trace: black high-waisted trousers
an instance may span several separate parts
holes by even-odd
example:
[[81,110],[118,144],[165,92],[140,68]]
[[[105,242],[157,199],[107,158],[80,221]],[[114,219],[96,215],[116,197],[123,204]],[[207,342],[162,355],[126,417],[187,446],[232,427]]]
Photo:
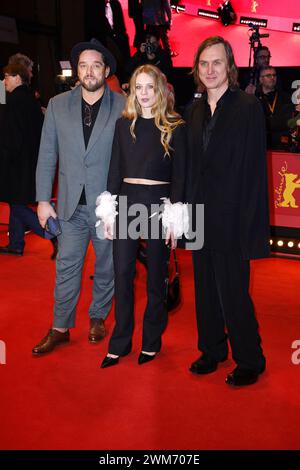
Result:
[[[161,197],[169,197],[169,185],[165,184],[159,185],[140,185],[123,183],[121,189],[120,196],[127,196],[127,203],[129,208],[132,204],[143,204],[147,209],[147,215],[143,219],[143,226],[148,228],[148,232],[140,235],[146,240],[148,269],[147,278],[147,302],[143,322],[142,344],[141,349],[148,352],[158,352],[161,347],[161,336],[167,324],[166,293],[167,265],[169,250],[161,233],[161,221],[158,223],[158,214],[150,218],[154,211],[150,204],[162,204]],[[119,196],[119,204],[117,209],[119,213],[116,222],[116,237],[113,242],[113,253],[115,276],[115,326],[109,344],[109,353],[121,356],[128,354],[131,350],[134,325],[134,285],[135,269],[139,238],[134,239],[130,236],[125,239],[121,238],[120,220],[123,224],[125,210],[122,210]],[[154,222],[160,226],[160,234],[159,238],[151,236],[151,226]],[[127,228],[133,221],[134,217],[130,216],[127,220]]]

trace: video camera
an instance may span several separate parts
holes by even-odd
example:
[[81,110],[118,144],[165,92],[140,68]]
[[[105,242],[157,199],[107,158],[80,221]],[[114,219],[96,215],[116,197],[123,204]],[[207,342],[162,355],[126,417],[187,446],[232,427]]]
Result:
[[250,37],[250,41],[255,42],[259,41],[261,38],[265,38],[269,37],[269,35],[268,33],[262,34],[259,33],[259,25],[254,25],[253,23],[249,23],[250,31],[253,31],[252,35]]
[[156,49],[156,46],[147,39],[145,43],[145,50],[146,54],[150,55],[154,53],[155,53]]

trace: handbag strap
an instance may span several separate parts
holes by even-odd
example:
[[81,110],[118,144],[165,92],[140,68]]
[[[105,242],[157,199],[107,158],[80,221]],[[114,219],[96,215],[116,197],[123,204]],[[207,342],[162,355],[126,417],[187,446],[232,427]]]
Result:
[[179,268],[178,261],[176,253],[176,249],[172,250],[173,252],[173,256],[175,264],[176,275],[179,275]]
[[[169,249],[172,253],[173,251],[173,256],[175,267],[175,276],[178,276],[179,274],[179,266],[177,257],[176,253],[176,249],[172,250],[171,249],[169,245]],[[167,264],[169,268],[170,263],[170,260],[171,252],[170,255],[168,258]]]

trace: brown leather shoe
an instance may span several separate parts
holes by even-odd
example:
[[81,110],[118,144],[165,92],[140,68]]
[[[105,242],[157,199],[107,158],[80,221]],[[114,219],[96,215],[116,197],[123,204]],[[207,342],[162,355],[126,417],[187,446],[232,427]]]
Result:
[[88,338],[89,342],[94,343],[95,343],[101,340],[105,337],[106,333],[105,327],[103,319],[90,319],[90,326]]
[[50,352],[58,345],[62,343],[69,342],[70,338],[69,330],[63,333],[58,331],[54,329],[50,329],[47,335],[33,348],[32,353],[35,355],[39,355],[44,354]]

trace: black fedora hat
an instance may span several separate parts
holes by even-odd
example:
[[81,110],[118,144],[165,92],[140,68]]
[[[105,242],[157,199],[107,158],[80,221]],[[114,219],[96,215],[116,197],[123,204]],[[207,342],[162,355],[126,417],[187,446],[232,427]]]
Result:
[[108,49],[101,44],[98,40],[93,38],[89,41],[85,42],[81,42],[77,44],[72,48],[70,57],[71,63],[74,69],[77,70],[79,56],[83,51],[88,50],[95,50],[102,54],[105,60],[106,64],[110,67],[110,71],[109,75],[113,75],[116,70],[116,61],[114,57]]

